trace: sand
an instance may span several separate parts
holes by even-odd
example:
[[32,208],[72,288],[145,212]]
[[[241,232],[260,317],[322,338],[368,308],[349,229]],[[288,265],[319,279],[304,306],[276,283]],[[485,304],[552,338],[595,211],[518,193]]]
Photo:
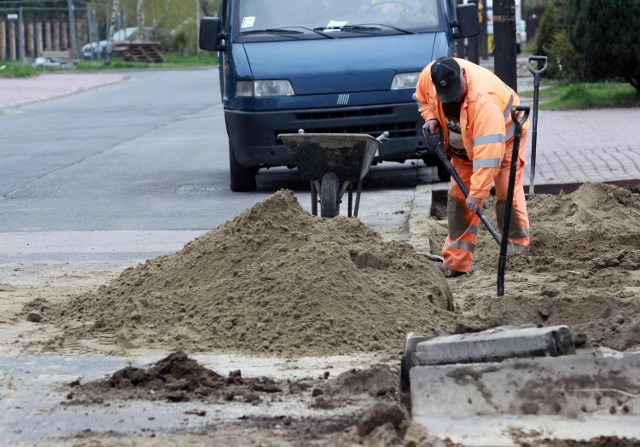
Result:
[[[508,258],[504,297],[496,297],[497,246],[486,230],[480,232],[472,274],[446,281],[436,263],[418,255],[407,242],[387,241],[357,219],[340,217],[332,219],[317,218],[304,211],[291,191],[282,190],[208,233],[188,243],[184,249],[125,270],[107,284],[57,303],[38,298],[24,306],[22,316],[32,315],[59,328],[60,334],[42,344],[48,352],[64,351],[70,340],[98,340],[115,354],[139,348],[192,353],[233,351],[255,355],[308,356],[377,351],[399,352],[409,331],[433,335],[476,331],[498,326],[537,326],[569,324],[577,347],[623,350],[635,350],[640,344],[640,196],[626,189],[604,184],[587,183],[571,194],[533,196],[528,199],[533,241],[527,255]],[[424,230],[434,246],[445,237],[446,221],[429,220]],[[491,217],[491,199],[485,207]]]

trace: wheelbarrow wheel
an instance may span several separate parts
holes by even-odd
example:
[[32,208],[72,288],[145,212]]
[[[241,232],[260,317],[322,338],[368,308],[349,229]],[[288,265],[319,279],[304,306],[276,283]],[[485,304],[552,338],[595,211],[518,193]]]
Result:
[[337,216],[339,213],[339,197],[338,197],[340,185],[340,181],[338,175],[332,172],[328,172],[323,175],[320,187],[320,193],[321,217],[326,217],[331,218]]

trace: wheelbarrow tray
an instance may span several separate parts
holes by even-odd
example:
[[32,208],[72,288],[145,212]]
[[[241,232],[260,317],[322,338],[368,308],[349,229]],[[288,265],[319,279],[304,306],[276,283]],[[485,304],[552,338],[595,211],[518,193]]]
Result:
[[342,182],[347,181],[354,182],[362,180],[367,173],[380,144],[379,140],[366,134],[328,133],[296,133],[292,134],[281,134],[277,136],[282,139],[301,175],[304,180],[320,180],[326,172],[335,172]]

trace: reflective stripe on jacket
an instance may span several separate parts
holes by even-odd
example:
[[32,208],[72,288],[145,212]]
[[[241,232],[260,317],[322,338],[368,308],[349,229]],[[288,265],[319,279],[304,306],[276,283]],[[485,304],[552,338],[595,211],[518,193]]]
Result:
[[[489,70],[463,59],[455,59],[466,72],[468,91],[461,106],[460,122],[463,144],[468,157],[473,164],[473,170],[469,192],[472,197],[483,199],[488,198],[495,178],[498,174],[505,154],[505,144],[513,138],[514,128],[511,117],[511,106],[520,104],[518,95],[508,86]],[[449,146],[446,119],[430,75],[431,63],[422,72],[417,84],[415,97],[421,103],[419,110],[425,121],[437,118],[444,133],[445,147]],[[524,163],[524,153],[519,156]],[[522,126],[528,129],[528,121]]]

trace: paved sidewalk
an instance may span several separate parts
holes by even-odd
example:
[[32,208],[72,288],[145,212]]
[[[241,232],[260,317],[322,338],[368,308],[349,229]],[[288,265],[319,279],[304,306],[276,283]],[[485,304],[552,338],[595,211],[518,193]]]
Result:
[[33,78],[0,78],[0,109],[17,106],[63,96],[92,88],[117,82],[123,80],[126,76],[122,74],[82,73],[46,73]]
[[[635,180],[640,179],[640,140],[637,130],[640,119],[640,107],[626,109],[608,109],[577,111],[542,111],[538,112],[535,178],[535,184],[564,183],[574,182]],[[528,142],[528,161],[531,161],[532,127],[530,124]],[[525,185],[529,184],[529,164],[526,168],[526,176],[523,180]],[[543,98],[543,91],[539,94]]]
[[[537,131],[535,185],[577,183],[588,181],[624,181],[640,179],[640,141],[636,129],[640,121],[640,108],[606,109],[581,111],[539,111]],[[6,108],[49,99],[120,81],[127,76],[120,74],[87,73],[63,73],[59,74],[44,74],[35,78],[23,79],[0,78],[0,113]],[[533,133],[531,124],[528,140],[528,165],[525,169],[523,183],[528,186],[530,180],[531,152]],[[524,76],[518,79],[523,86],[520,90],[531,89],[532,76]],[[544,89],[540,89],[540,100],[544,102]]]

